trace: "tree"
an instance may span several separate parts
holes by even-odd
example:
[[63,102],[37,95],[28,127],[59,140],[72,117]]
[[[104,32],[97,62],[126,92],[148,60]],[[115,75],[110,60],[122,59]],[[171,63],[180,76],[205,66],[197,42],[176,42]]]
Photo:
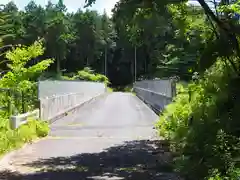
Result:
[[23,36],[24,42],[24,43],[28,44],[32,44],[34,41],[40,37],[44,37],[44,33],[46,28],[45,23],[45,11],[41,6],[35,5],[37,4],[33,1],[30,1],[28,5],[25,7],[25,11],[23,15],[23,24],[25,31],[24,38]]
[[60,0],[57,5],[54,5],[49,2],[46,8],[46,33],[44,36],[46,42],[47,50],[48,54],[56,59],[56,70],[57,74],[61,74],[61,63],[66,57],[66,52],[67,42],[71,39],[71,35],[68,30],[68,27],[66,26],[67,20],[64,14],[65,9],[66,10],[64,5],[63,5],[61,0]]
[[[160,77],[178,75],[183,79],[190,80],[193,71],[197,70],[196,64],[206,44],[206,39],[214,39],[211,35],[213,31],[210,27],[202,11],[192,7],[188,7],[185,3],[176,3],[171,5],[168,1],[162,1],[161,3],[140,1],[135,0],[129,1],[122,0],[118,2],[113,10],[113,17],[109,18],[105,13],[101,15],[94,11],[88,11],[84,12],[79,9],[76,13],[66,13],[66,7],[61,0],[56,4],[49,2],[45,8],[37,5],[32,1],[25,7],[25,11],[20,11],[15,8],[13,4],[8,5],[5,11],[13,14],[20,24],[16,24],[12,23],[14,28],[10,31],[17,35],[11,42],[15,44],[19,42],[28,45],[32,43],[39,38],[43,38],[46,46],[46,50],[43,56],[47,58],[53,56],[56,60],[48,70],[60,74],[63,70],[68,73],[76,72],[81,69],[87,66],[93,68],[96,72],[105,73],[116,83],[129,83],[134,81],[135,75],[139,78],[151,78],[156,76]],[[30,64],[38,61],[38,59],[34,59]],[[150,5],[155,3],[155,7]]]

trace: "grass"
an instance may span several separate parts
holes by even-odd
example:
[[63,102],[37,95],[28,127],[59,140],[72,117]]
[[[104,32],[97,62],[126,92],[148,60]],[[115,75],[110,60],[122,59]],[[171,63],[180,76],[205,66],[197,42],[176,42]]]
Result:
[[133,94],[135,97],[136,95],[136,94],[133,90],[133,85],[132,84],[130,85],[125,86],[123,91],[125,92],[129,92]]
[[126,85],[128,86],[124,86],[112,87],[114,88],[107,87],[107,92],[111,92],[109,93],[114,92],[129,92],[133,94],[135,97],[136,95],[136,94],[133,90],[133,86],[131,85]]
[[113,92],[114,91],[113,88],[107,87],[107,92]]
[[110,87],[111,91],[118,92],[133,92],[133,86],[131,83],[130,85],[122,86],[116,86],[111,88]]
[[19,148],[26,143],[30,143],[35,139],[44,137],[48,135],[49,130],[49,126],[47,122],[34,120],[30,120],[25,124],[14,130],[10,129],[8,121],[8,119],[1,118],[0,137],[0,156],[2,156],[6,153],[12,150]]
[[132,92],[133,90],[133,85],[131,84],[132,85],[128,85],[124,87],[123,91],[126,92]]

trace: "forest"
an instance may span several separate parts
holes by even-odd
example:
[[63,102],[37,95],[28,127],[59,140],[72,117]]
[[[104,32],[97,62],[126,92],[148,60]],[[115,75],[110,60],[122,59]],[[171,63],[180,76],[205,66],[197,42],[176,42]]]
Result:
[[[0,12],[1,74],[0,87],[15,87],[21,85],[21,88],[31,87],[38,78],[59,78],[72,79],[77,78],[98,81],[103,81],[114,86],[123,86],[131,84],[136,80],[146,79],[178,77],[177,95],[161,114],[156,126],[160,136],[169,141],[171,150],[174,156],[174,164],[175,170],[181,173],[186,179],[230,180],[238,179],[240,175],[239,163],[240,145],[239,117],[240,99],[240,54],[239,39],[240,35],[239,14],[239,1],[222,0],[218,3],[213,0],[211,6],[204,0],[198,0],[199,6],[190,5],[187,1],[157,0],[120,0],[112,10],[113,14],[110,18],[106,13],[99,14],[95,11],[88,10],[84,11],[80,9],[76,12],[68,12],[63,0],[59,0],[57,4],[53,4],[49,1],[46,7],[42,7],[31,1],[23,10],[19,10],[13,2],[1,6]],[[0,138],[5,140],[4,146],[0,144],[0,153],[5,152],[12,144],[6,143],[8,139],[16,135],[9,135],[10,130],[5,128]],[[47,127],[43,125],[35,125],[35,129],[40,136],[45,136]],[[86,6],[92,6],[93,0],[86,1]],[[180,82],[187,82],[183,86]],[[25,127],[26,132],[29,128]]]
[[[39,38],[43,38],[46,50],[42,58],[54,58],[55,60],[49,69],[46,76],[54,74],[66,74],[70,76],[85,67],[89,67],[99,73],[107,75],[113,85],[126,85],[131,83],[136,79],[146,78],[161,77],[166,77],[175,75],[179,76],[184,80],[189,80],[196,66],[196,60],[202,52],[211,30],[206,19],[203,15],[204,12],[198,7],[190,7],[185,4],[168,6],[167,9],[160,6],[153,10],[147,8],[135,13],[135,7],[127,3],[118,3],[113,10],[113,17],[108,17],[106,13],[101,15],[94,11],[87,10],[83,12],[80,8],[76,13],[69,13],[61,0],[57,4],[53,4],[49,1],[46,7],[42,7],[36,4],[32,1],[26,6],[24,11],[20,11],[12,1],[1,8],[2,20],[1,35],[4,35],[3,41],[4,45],[30,45]],[[0,67],[3,73],[9,70],[3,62]],[[29,64],[39,62],[36,58]],[[135,54],[137,59],[135,64]]]

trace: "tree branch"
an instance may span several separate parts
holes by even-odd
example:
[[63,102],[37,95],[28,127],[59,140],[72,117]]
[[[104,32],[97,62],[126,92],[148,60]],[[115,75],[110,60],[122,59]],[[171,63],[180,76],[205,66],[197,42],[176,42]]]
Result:
[[198,0],[199,4],[201,5],[205,12],[218,26],[220,28],[226,31],[229,31],[230,29],[229,25],[228,27],[227,24],[223,23],[212,11],[205,1],[203,0]]

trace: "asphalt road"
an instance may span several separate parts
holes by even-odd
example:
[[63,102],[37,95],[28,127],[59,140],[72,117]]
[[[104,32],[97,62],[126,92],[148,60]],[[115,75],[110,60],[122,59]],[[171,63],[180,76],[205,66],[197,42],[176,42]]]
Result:
[[107,95],[102,96],[80,108],[78,111],[54,122],[51,126],[51,131],[49,137],[28,145],[12,154],[7,157],[8,168],[15,172],[2,172],[0,179],[55,180],[66,180],[97,179],[111,180],[115,179],[144,180],[154,179],[155,180],[161,179],[165,180],[178,179],[176,175],[172,173],[167,144],[156,139],[156,133],[153,127],[158,117],[154,112],[139,99],[130,93],[115,92]]

